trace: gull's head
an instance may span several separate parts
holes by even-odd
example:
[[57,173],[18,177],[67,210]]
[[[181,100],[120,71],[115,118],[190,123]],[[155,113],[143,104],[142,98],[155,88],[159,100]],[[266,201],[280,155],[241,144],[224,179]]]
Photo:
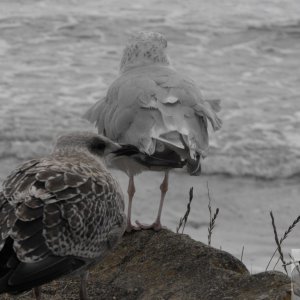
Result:
[[130,38],[123,52],[120,67],[120,71],[123,72],[131,68],[145,65],[154,64],[170,65],[169,59],[166,53],[167,44],[167,40],[161,33],[155,32],[140,32]]
[[121,148],[120,145],[101,135],[95,133],[87,132],[74,132],[64,135],[63,135],[58,138],[54,147],[53,153],[61,152],[64,153],[68,153],[76,151],[87,152],[95,156],[102,157],[108,156],[111,153]]

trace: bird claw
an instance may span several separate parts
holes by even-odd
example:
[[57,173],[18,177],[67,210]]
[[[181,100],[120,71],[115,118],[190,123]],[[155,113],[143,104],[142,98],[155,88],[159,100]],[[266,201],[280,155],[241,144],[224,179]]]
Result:
[[162,229],[166,229],[166,227],[161,225],[161,223],[159,222],[155,222],[149,225],[140,223],[139,221],[136,221],[136,223],[140,229],[148,230],[149,229],[153,229],[155,231],[160,231]]
[[128,223],[126,228],[126,232],[128,233],[134,231],[138,231],[142,229],[140,226],[135,226],[130,223]]

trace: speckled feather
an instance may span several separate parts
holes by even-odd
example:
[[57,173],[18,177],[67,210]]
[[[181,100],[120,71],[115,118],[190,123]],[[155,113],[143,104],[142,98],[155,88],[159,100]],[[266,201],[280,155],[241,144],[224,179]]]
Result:
[[9,236],[10,230],[16,219],[16,217],[14,213],[14,207],[11,205],[2,192],[0,192],[0,251],[1,251],[8,236]]
[[3,246],[5,239],[9,236],[15,241],[13,246],[19,260],[25,262],[32,262],[39,261],[50,255],[64,256],[68,255],[90,259],[98,258],[117,241],[115,234],[119,237],[124,230],[125,218],[123,212],[124,206],[122,193],[117,183],[101,164],[85,153],[75,152],[73,156],[53,155],[47,158],[28,162],[13,172],[6,180],[3,185],[3,191],[0,195],[0,213],[1,217],[0,238],[0,251]]

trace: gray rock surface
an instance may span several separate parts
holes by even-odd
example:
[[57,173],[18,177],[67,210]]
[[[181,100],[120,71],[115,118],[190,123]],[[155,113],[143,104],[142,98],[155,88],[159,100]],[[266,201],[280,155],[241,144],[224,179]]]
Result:
[[[251,275],[242,262],[228,253],[208,246],[200,242],[192,240],[189,236],[177,234],[167,230],[163,230],[159,232],[147,231],[137,232],[125,235],[121,244],[103,262],[91,271],[88,287],[90,299],[126,299],[130,300],[141,299],[239,299],[258,299],[263,300],[267,299],[282,300],[290,299],[290,278],[280,272],[267,272]],[[44,286],[43,291],[44,299],[78,299],[78,281],[74,278],[66,278]],[[25,295],[19,296],[18,299],[31,299],[31,292]],[[10,299],[10,297],[2,296],[0,299]]]

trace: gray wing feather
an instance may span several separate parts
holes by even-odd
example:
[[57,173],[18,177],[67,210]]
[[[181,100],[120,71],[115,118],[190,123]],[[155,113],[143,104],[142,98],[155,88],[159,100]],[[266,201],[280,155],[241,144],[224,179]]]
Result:
[[66,164],[45,159],[25,167],[18,169],[8,177],[4,184],[4,193],[0,193],[0,214],[1,218],[0,243],[0,251],[8,235],[14,239],[14,250],[21,261],[26,262],[40,261],[50,254],[62,255],[71,255],[89,258],[94,258],[100,256],[102,252],[109,248],[111,230],[121,237],[125,229],[125,221],[123,196],[116,182],[108,173],[103,173],[96,168],[83,163]]
[[105,110],[106,106],[105,104],[106,98],[103,98],[95,103],[83,116],[83,118],[96,125],[99,131],[99,133],[103,133],[104,127],[104,122]]
[[90,121],[102,125],[97,127],[100,133],[105,132],[108,137],[119,142],[128,143],[137,146],[141,151],[151,154],[155,151],[156,144],[156,140],[165,140],[177,147],[179,143],[167,137],[176,132],[182,136],[187,142],[190,152],[206,153],[208,146],[207,118],[211,123],[215,131],[221,127],[221,121],[216,113],[220,109],[219,100],[204,101],[200,92],[195,83],[191,80],[178,74],[176,71],[170,68],[154,66],[150,66],[142,68],[137,68],[127,72],[117,79],[111,86],[108,92],[106,100],[101,106],[101,112],[97,114],[93,108],[94,113]]

